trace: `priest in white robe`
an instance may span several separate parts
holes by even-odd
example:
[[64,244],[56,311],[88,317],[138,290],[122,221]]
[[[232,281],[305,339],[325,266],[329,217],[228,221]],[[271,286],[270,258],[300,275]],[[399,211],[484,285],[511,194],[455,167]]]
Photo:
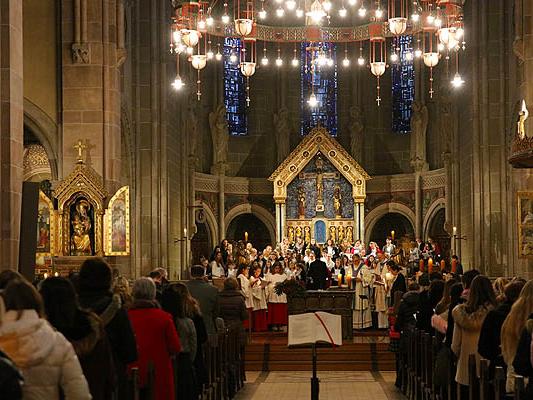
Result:
[[354,254],[352,259],[353,263],[352,270],[352,282],[354,282],[355,289],[355,293],[353,317],[353,327],[356,329],[363,329],[371,327],[372,323],[372,318],[369,299],[370,299],[370,290],[373,280],[373,276],[371,270],[362,261],[359,255]]

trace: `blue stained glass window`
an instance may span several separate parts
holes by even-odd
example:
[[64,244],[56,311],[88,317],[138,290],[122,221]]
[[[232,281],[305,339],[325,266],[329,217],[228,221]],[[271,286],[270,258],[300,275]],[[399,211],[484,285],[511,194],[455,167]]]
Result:
[[[244,77],[240,71],[239,64],[239,57],[241,50],[241,42],[240,38],[224,37],[223,56],[224,78],[224,101],[227,113],[228,128],[231,135],[247,135],[246,109],[246,97]],[[230,58],[233,53],[237,58],[237,62],[231,62]]]
[[[313,43],[303,42],[301,46],[301,124],[300,131],[301,135],[307,135],[311,129],[319,125],[324,127],[329,131],[332,136],[336,136],[338,123],[337,110],[337,81],[336,58],[336,44],[328,42]],[[312,59],[317,59],[321,53],[325,55],[333,60],[333,66],[315,64],[316,69],[313,77],[312,72]],[[308,102],[311,93],[314,93],[318,101],[318,105],[311,108]],[[307,50],[310,46],[314,47],[314,50]]]
[[[392,51],[399,49],[399,61],[392,65],[392,97],[393,123],[392,130],[396,133],[409,133],[411,130],[410,124],[411,112],[411,107],[414,97],[415,86],[414,75],[412,35],[404,35],[406,36],[394,37],[392,44],[393,48]],[[405,55],[410,54],[410,56]]]

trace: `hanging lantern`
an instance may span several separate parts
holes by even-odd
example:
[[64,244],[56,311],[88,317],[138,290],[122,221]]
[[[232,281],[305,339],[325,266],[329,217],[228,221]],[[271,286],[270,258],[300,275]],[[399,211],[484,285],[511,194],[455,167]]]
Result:
[[201,70],[206,66],[207,60],[207,56],[202,54],[191,55],[191,63],[193,67],[197,70]]
[[200,37],[201,35],[199,31],[195,30],[187,29],[183,29],[181,32],[181,39],[185,45],[189,47],[193,47],[197,45]]
[[371,39],[370,48],[370,69],[372,74],[376,76],[377,80],[377,87],[376,85],[377,94],[376,101],[378,106],[380,106],[381,99],[380,96],[380,78],[384,73],[386,69],[386,57],[385,42],[385,38],[381,37],[375,37]]
[[427,52],[423,54],[423,56],[424,64],[428,67],[432,68],[436,66],[438,64],[439,60],[439,56],[440,56],[438,52]]
[[241,18],[239,19],[235,19],[234,23],[235,25],[235,30],[237,34],[243,37],[245,37],[249,35],[252,31],[253,27],[253,20],[251,19],[245,18]]
[[438,36],[441,43],[445,45],[449,49],[454,49],[459,43],[459,39],[457,33],[457,29],[454,27],[450,27],[448,28],[442,28],[438,30]]
[[395,17],[397,18],[392,18],[388,19],[389,27],[390,32],[395,35],[397,36],[401,35],[405,33],[407,29],[407,18],[401,17]]
[[256,63],[254,62],[242,62],[240,66],[241,73],[247,78],[253,76],[255,72],[256,68]]
[[372,74],[378,77],[382,76],[384,74],[386,67],[386,63],[384,62],[371,62],[370,65],[371,70]]

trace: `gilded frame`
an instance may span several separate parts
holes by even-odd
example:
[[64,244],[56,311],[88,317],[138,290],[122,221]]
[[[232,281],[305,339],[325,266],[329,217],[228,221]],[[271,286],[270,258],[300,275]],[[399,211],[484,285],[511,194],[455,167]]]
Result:
[[[104,218],[104,251],[106,256],[126,256],[130,255],[130,195],[129,186],[124,186],[117,190],[117,191],[110,200]],[[113,251],[113,208],[116,202],[122,200],[124,201],[125,209],[124,226],[125,224],[125,251]]]
[[517,216],[518,238],[518,250],[519,258],[533,258],[533,191],[519,191],[517,194]]
[[56,212],[54,208],[54,204],[42,190],[39,190],[39,198],[38,203],[44,203],[48,206],[50,222],[49,241],[49,252],[44,252],[36,251],[36,257],[51,257],[56,254],[57,232],[57,223],[58,217]]

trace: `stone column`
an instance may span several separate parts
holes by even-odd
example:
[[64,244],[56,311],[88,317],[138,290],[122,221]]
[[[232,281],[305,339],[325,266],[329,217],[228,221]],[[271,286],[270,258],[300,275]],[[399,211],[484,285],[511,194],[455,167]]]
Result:
[[422,237],[423,233],[422,224],[423,215],[422,204],[422,172],[425,168],[426,164],[425,161],[419,160],[411,162],[415,172],[414,174],[415,182],[415,237],[418,237],[424,240]]
[[225,186],[224,188],[225,182],[225,170],[224,165],[219,165],[220,169],[219,170],[219,196],[218,200],[219,210],[219,240],[222,241],[225,237],[226,233],[225,228]]
[[359,197],[358,199],[354,199],[354,225],[355,223],[354,232],[354,240],[358,240],[365,241],[365,233],[364,210],[364,198],[362,201]]
[[22,191],[23,122],[23,55],[22,14],[23,2],[19,0],[0,0],[0,155],[0,270],[18,267]]

